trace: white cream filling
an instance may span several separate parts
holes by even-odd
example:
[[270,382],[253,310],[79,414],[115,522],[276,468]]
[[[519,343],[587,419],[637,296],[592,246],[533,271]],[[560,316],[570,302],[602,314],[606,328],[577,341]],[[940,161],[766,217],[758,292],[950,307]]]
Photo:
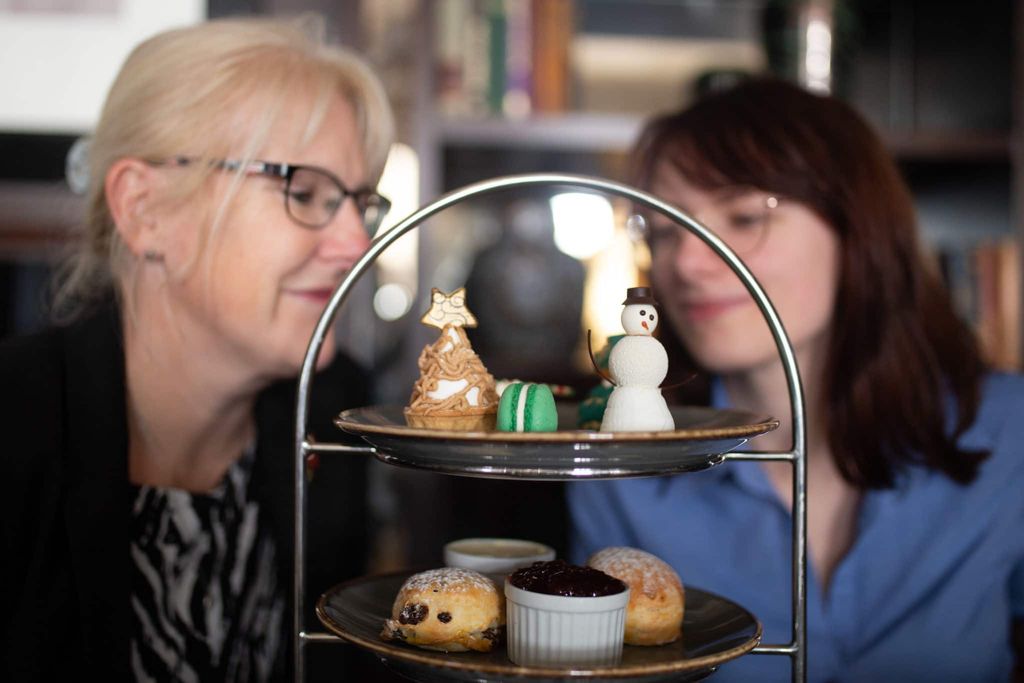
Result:
[[428,397],[435,400],[443,400],[464,390],[468,383],[467,379],[451,380],[439,379],[437,389],[427,392]]
[[478,405],[479,387],[472,387],[466,394],[466,399],[469,404],[474,407]]
[[525,411],[527,399],[531,385],[532,384],[524,384],[520,392],[517,403],[515,423],[515,428],[517,432],[521,432],[525,431]]
[[451,340],[442,348],[442,352],[447,352],[451,350],[456,346],[460,344],[460,340],[458,334],[453,327],[447,327],[447,333]]

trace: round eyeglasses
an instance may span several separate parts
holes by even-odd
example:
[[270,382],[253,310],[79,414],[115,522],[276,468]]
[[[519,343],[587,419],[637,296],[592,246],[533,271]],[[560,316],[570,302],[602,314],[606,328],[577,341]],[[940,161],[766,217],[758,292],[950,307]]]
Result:
[[[215,168],[243,173],[249,175],[260,175],[284,180],[284,202],[287,215],[300,225],[308,228],[319,229],[329,224],[346,199],[351,197],[362,220],[363,226],[370,237],[374,236],[391,207],[391,202],[371,188],[365,187],[350,190],[333,174],[325,169],[314,166],[279,163],[256,160],[245,162],[237,160],[223,159],[208,162]],[[182,166],[197,162],[198,158],[176,157],[171,163]]]
[[[737,254],[741,256],[748,256],[758,250],[767,238],[775,209],[780,205],[778,196],[746,188],[727,188],[715,192],[716,198],[700,212],[692,214],[693,218],[707,227]],[[687,230],[662,214],[646,211],[630,217],[627,226],[630,236],[635,240],[646,239],[653,254],[673,252],[678,249]]]

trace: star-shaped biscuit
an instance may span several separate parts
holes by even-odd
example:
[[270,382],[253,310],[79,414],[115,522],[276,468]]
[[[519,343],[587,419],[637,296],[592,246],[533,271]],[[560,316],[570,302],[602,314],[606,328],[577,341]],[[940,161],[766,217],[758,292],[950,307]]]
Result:
[[447,325],[459,327],[477,327],[477,321],[465,304],[465,286],[447,294],[435,287],[431,293],[431,307],[421,318],[422,323],[443,329]]

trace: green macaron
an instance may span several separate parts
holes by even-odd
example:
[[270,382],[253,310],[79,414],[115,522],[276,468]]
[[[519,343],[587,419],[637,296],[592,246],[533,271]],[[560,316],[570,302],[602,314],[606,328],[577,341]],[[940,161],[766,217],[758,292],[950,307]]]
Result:
[[501,396],[497,417],[497,427],[498,431],[519,432],[548,432],[557,430],[557,414],[554,398],[549,387],[545,384],[513,383],[506,388]]

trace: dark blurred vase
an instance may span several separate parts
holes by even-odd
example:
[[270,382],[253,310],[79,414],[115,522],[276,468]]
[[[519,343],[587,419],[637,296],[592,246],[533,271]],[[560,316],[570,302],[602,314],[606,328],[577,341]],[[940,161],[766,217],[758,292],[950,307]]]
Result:
[[574,385],[580,379],[573,366],[572,357],[580,335],[585,271],[580,262],[558,250],[553,241],[550,212],[542,202],[522,201],[508,206],[502,238],[477,255],[467,280],[467,302],[480,324],[468,333],[475,349],[491,373],[498,378]]

